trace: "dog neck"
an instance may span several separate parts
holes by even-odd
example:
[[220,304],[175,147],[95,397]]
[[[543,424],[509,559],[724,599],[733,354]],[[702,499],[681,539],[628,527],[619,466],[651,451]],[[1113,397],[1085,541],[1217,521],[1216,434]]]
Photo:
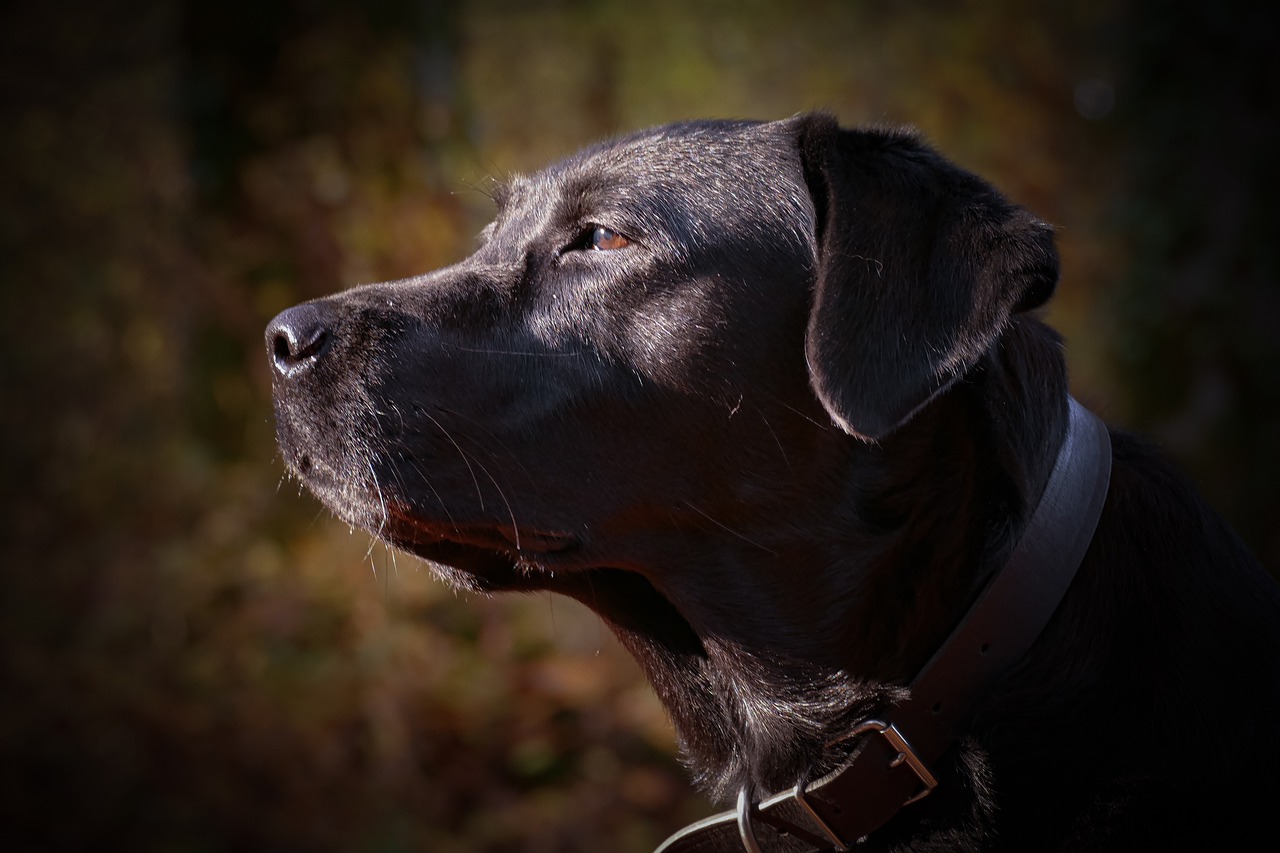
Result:
[[[771,791],[840,766],[851,746],[835,742],[866,719],[891,708],[989,580],[1009,558],[1048,478],[1067,428],[1064,366],[1056,337],[1038,322],[1016,321],[1007,333],[1024,357],[1005,360],[999,346],[965,379],[876,447],[831,430],[816,445],[782,432],[799,485],[765,503],[748,517],[719,506],[713,527],[701,516],[664,540],[643,529],[632,553],[649,548],[637,569],[562,575],[562,590],[598,612],[637,660],[672,718],[681,748],[703,791],[726,802],[745,784]],[[974,515],[1010,519],[996,529],[980,523]],[[750,531],[750,537],[725,538],[728,529]]]
[[689,853],[744,848],[750,853],[761,853],[761,839],[782,837],[807,843],[812,850],[843,849],[883,825],[903,808],[929,794],[938,783],[929,766],[941,758],[964,731],[974,704],[987,687],[1027,653],[1063,597],[1090,543],[1107,494],[1112,459],[1107,427],[1075,401],[1069,399],[1069,426],[1050,477],[1023,534],[1004,568],[992,579],[961,622],[910,684],[907,694],[884,719],[864,719],[850,732],[859,747],[842,767],[818,781],[801,780],[794,789],[757,803],[749,785],[740,790],[737,809],[692,825],[669,839],[658,853]]

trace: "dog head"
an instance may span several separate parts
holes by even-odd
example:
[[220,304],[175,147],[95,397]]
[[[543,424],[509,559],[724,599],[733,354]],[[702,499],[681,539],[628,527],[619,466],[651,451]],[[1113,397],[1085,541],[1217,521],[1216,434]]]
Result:
[[718,792],[747,778],[775,788],[823,763],[828,729],[890,695],[946,625],[905,637],[923,619],[911,577],[886,579],[888,542],[915,521],[884,494],[903,492],[891,445],[917,415],[987,356],[1015,315],[1047,300],[1058,274],[1050,230],[905,132],[842,130],[825,115],[774,122],[696,122],[663,127],[597,146],[532,176],[512,178],[496,195],[497,214],[474,254],[454,266],[418,278],[365,286],[286,310],[267,329],[280,446],[288,468],[340,517],[432,562],[449,582],[474,590],[548,589],[577,597],[600,613],[637,656],[670,711],[692,762]]

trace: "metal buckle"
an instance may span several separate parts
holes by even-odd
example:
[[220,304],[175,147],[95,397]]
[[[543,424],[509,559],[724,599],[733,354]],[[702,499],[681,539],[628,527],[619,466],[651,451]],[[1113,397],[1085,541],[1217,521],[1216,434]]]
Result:
[[[923,786],[919,792],[904,801],[903,806],[916,802],[928,795],[938,784],[936,779],[895,725],[879,720],[867,720],[860,724],[836,743],[870,733],[878,733],[886,739],[897,754],[890,762],[890,767],[895,768],[905,763],[915,774]],[[808,801],[806,795],[807,781],[800,781],[792,793],[792,798],[802,807],[814,824],[831,843],[837,851],[850,851],[850,843],[845,840],[827,824]]]
[[[912,804],[927,796],[939,783],[901,732],[891,723],[873,719],[862,722],[847,735],[832,743],[838,743],[870,733],[877,733],[884,737],[897,754],[888,764],[892,769],[905,763],[922,783],[922,789],[903,802],[903,806]],[[778,795],[768,801],[767,805],[789,796],[798,804],[837,851],[850,851],[850,845],[824,820],[807,800],[808,780],[802,780],[789,795]],[[746,853],[762,853],[755,834],[751,810],[755,809],[752,787],[749,783],[740,788],[737,800],[736,818],[740,839]]]
[[913,771],[923,786],[922,790],[905,801],[904,806],[918,801],[929,794],[939,783],[916,753],[908,741],[892,723],[872,719],[859,724],[843,741],[866,733],[873,732],[881,734],[898,753],[890,763],[890,767],[896,767],[904,763]]

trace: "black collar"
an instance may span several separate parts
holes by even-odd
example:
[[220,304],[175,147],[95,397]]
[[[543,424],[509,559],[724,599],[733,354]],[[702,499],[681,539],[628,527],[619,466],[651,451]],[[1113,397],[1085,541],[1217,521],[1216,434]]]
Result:
[[866,720],[848,736],[862,741],[842,768],[813,783],[757,801],[746,788],[739,795],[738,808],[694,823],[669,838],[656,853],[727,853],[731,851],[841,851],[883,825],[902,808],[928,794],[937,783],[928,768],[943,756],[966,727],[974,702],[995,679],[1023,657],[1056,610],[1090,544],[1107,495],[1111,465],[1110,437],[1104,423],[1069,396],[1069,426],[1047,485],[1008,563],[989,583],[959,625],[909,685],[909,696],[881,720]]

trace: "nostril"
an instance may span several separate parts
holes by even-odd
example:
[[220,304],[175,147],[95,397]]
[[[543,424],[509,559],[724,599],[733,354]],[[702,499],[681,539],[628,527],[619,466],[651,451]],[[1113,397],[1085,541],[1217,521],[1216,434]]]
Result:
[[330,333],[324,329],[318,329],[312,334],[309,340],[300,341],[290,332],[293,330],[279,332],[275,335],[273,347],[273,355],[277,363],[290,364],[295,364],[320,355],[327,349],[331,338]]
[[332,345],[333,335],[323,322],[320,311],[312,304],[305,304],[286,310],[276,317],[267,328],[267,340],[270,357],[276,370],[282,375],[287,376],[310,365]]
[[294,348],[291,336],[283,331],[275,333],[273,340],[272,353],[274,361],[277,366],[288,363],[294,360]]

